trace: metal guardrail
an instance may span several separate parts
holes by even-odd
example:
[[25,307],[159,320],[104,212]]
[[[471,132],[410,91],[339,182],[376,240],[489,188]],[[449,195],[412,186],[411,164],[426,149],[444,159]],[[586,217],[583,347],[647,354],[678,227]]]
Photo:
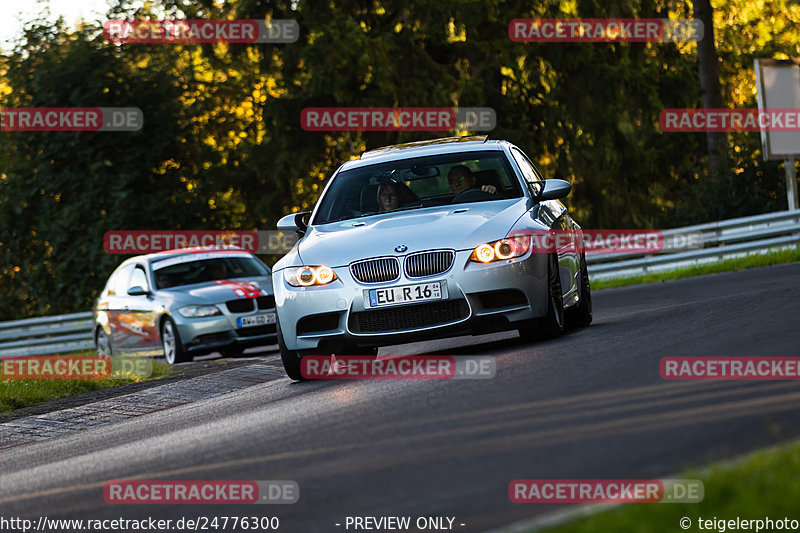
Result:
[[54,316],[33,318],[0,323],[0,356],[42,355],[67,352],[79,350],[90,350],[94,349],[92,315],[91,311],[78,313]]
[[587,254],[587,261],[591,280],[603,280],[666,271],[740,257],[757,252],[765,252],[783,249],[800,244],[800,210],[787,211],[746,217],[661,231],[666,241],[672,239],[681,234],[702,233],[703,249],[671,253],[647,255],[643,254]]
[[[755,252],[761,252],[800,245],[800,209],[734,219],[662,231],[665,241],[669,241],[683,234],[702,232],[703,248],[689,251],[664,253],[647,256],[643,254],[586,254],[591,280],[602,280],[665,271],[693,265],[710,263]],[[84,312],[64,315],[34,318],[0,323],[0,356],[42,355],[80,350],[90,350],[94,348],[93,335],[92,312]]]

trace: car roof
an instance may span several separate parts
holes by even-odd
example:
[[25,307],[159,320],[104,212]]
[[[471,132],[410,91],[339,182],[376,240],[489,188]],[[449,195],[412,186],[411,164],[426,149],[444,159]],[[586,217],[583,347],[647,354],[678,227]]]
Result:
[[507,141],[499,140],[488,140],[486,136],[474,136],[470,137],[450,137],[388,146],[364,152],[359,159],[348,161],[342,165],[341,170],[345,170],[402,159],[406,159],[424,156],[487,150],[501,151],[504,146],[511,146]]
[[132,257],[126,260],[117,267],[118,268],[134,262],[139,263],[145,262],[152,263],[180,256],[196,254],[203,254],[214,253],[227,254],[233,252],[240,252],[249,255],[253,255],[248,251],[238,247],[229,246],[222,248],[212,249],[201,247],[185,248],[169,250]]

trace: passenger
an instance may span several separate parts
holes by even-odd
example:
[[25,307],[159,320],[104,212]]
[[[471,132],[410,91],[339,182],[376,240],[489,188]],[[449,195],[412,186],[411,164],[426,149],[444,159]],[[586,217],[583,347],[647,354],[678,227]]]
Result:
[[447,178],[448,183],[454,195],[452,203],[460,203],[487,200],[496,199],[496,187],[492,185],[477,186],[477,179],[469,168],[463,165],[456,165],[449,170]]
[[379,210],[381,213],[393,210],[398,209],[404,205],[419,200],[418,196],[407,186],[398,182],[390,181],[379,186],[377,195]]

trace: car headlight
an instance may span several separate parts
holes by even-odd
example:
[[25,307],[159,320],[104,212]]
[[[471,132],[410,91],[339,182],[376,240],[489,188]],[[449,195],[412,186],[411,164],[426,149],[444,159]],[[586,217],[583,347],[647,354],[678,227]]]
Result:
[[183,316],[187,318],[197,318],[221,315],[220,311],[216,306],[210,305],[191,305],[179,309],[178,312]]
[[482,263],[486,263],[510,259],[524,255],[528,251],[530,244],[530,236],[525,235],[523,236],[516,236],[478,245],[474,250],[470,258],[471,261]]
[[291,285],[297,287],[305,287],[317,285],[327,285],[338,278],[331,268],[322,264],[318,266],[306,266],[289,268],[285,270],[285,277],[287,282]]

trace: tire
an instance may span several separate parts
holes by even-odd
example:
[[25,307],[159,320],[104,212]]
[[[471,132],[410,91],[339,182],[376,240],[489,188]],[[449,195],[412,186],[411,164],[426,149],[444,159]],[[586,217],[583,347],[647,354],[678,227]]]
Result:
[[167,363],[171,365],[178,363],[190,361],[192,357],[186,354],[177,328],[173,320],[169,317],[165,317],[161,325],[161,335],[162,347],[164,354]]
[[298,352],[289,350],[287,348],[281,330],[279,320],[277,323],[277,338],[281,357],[285,371],[288,377],[295,381],[303,381],[306,379],[302,376],[301,369],[301,363],[302,357]]
[[593,321],[592,309],[591,292],[588,271],[584,251],[581,255],[580,264],[579,303],[571,308],[566,310],[565,315],[565,324],[568,329],[575,329],[587,326]]
[[565,312],[559,272],[558,256],[554,253],[548,255],[548,310],[547,315],[539,320],[536,326],[519,329],[520,336],[525,340],[544,340],[554,338],[562,334],[564,330],[565,318]]
[[98,328],[95,335],[95,346],[98,356],[113,356],[113,349],[110,338],[105,332],[102,328]]

